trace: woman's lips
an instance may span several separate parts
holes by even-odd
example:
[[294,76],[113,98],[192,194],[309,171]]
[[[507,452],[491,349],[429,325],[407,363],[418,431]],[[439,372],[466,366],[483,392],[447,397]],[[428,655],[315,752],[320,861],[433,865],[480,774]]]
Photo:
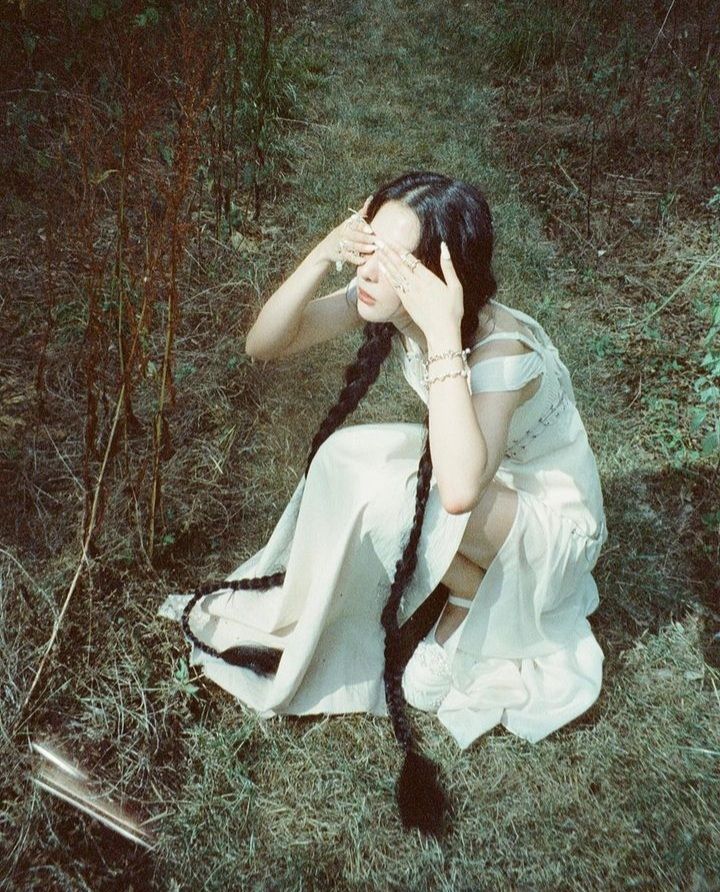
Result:
[[372,305],[376,302],[373,298],[360,288],[358,286],[358,299],[364,303],[368,305]]

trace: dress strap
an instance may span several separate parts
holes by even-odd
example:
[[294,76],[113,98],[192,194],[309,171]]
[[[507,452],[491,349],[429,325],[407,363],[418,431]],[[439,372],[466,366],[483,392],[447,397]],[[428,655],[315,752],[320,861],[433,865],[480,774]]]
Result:
[[450,594],[447,599],[447,602],[453,605],[468,609],[472,603],[471,599],[462,598],[462,597]]
[[519,340],[535,352],[539,350],[540,346],[537,341],[518,331],[513,332],[505,331],[492,333],[474,344],[470,349],[472,352],[479,347],[494,340]]
[[540,351],[516,355],[491,357],[481,360],[470,367],[471,393],[518,390],[545,371],[545,361]]

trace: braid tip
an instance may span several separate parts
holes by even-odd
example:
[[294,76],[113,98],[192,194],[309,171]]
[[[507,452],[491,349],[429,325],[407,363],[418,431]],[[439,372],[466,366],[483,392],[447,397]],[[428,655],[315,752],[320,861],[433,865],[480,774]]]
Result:
[[217,654],[218,657],[231,665],[250,669],[258,675],[268,677],[276,674],[282,655],[282,650],[268,647],[247,645],[241,645],[228,648]]
[[407,829],[417,828],[422,833],[440,838],[446,833],[448,820],[452,811],[451,805],[438,779],[439,770],[436,763],[412,749],[407,752],[397,784],[396,793],[402,824]]

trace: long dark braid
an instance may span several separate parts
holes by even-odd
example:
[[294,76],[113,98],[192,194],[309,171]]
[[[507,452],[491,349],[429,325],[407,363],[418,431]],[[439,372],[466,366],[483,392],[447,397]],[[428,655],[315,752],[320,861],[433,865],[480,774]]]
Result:
[[359,349],[355,359],[345,370],[344,375],[345,384],[336,403],[329,411],[314,437],[312,441],[306,465],[306,475],[318,449],[355,409],[378,377],[381,366],[389,354],[392,346],[392,338],[399,332],[392,323],[366,323],[364,330],[364,340]]
[[[418,642],[402,642],[397,616],[400,600],[416,568],[418,546],[433,473],[428,434],[419,464],[413,524],[397,564],[389,595],[381,616],[385,636],[384,651],[384,683],[386,700],[394,734],[405,756],[396,791],[402,822],[406,828],[416,827],[426,834],[441,835],[450,804],[439,784],[437,766],[418,751],[412,726],[408,718],[401,680],[408,656]],[[306,475],[316,453],[325,441],[354,410],[377,378],[380,368],[390,352],[392,337],[398,332],[394,325],[367,323],[364,330],[364,339],[353,362],[345,370],[345,384],[336,403],[329,411],[313,439],[307,461]],[[197,590],[183,611],[182,624],[186,635],[198,648],[233,665],[244,667],[264,676],[275,674],[283,651],[275,648],[244,645],[229,648],[221,652],[199,639],[191,630],[189,620],[193,607],[203,597],[221,589],[244,590],[263,590],[283,584],[286,572],[282,571],[267,576],[206,583]],[[427,432],[429,419],[426,415],[424,424]]]
[[[406,702],[402,688],[402,676],[407,660],[407,652],[402,643],[397,618],[401,597],[414,573],[417,563],[417,548],[421,533],[429,493],[432,470],[429,437],[426,433],[425,445],[418,468],[414,520],[401,556],[397,563],[389,596],[381,616],[382,625],[385,631],[384,666],[384,680],[386,701],[395,737],[406,755],[397,784],[396,794],[403,824],[408,828],[416,827],[423,832],[440,836],[451,807],[438,780],[438,768],[432,761],[418,752],[414,732],[406,711]],[[430,418],[426,415],[425,426],[427,431]]]
[[[401,598],[416,569],[418,547],[429,493],[432,470],[428,430],[430,418],[425,417],[426,438],[418,469],[414,519],[399,560],[381,618],[384,634],[384,681],[386,700],[394,734],[405,756],[396,791],[402,821],[405,827],[415,827],[425,833],[441,835],[451,808],[439,781],[437,766],[418,751],[415,735],[407,714],[401,679],[407,661],[430,619],[425,607],[441,610],[445,588],[441,583],[418,612],[426,615],[408,620],[403,638],[397,618]],[[448,243],[456,272],[463,285],[464,315],[461,324],[462,347],[471,347],[480,309],[495,293],[496,285],[491,266],[493,239],[492,221],[485,197],[476,188],[439,174],[413,171],[378,189],[365,212],[369,221],[386,201],[399,200],[415,211],[421,223],[421,238],[414,254],[432,271],[442,277],[438,252],[441,239]],[[364,340],[355,359],[345,371],[345,384],[336,403],[329,411],[313,439],[306,464],[305,476],[319,448],[356,408],[378,376],[381,365],[388,356],[396,329],[392,323],[367,324],[364,330]],[[219,652],[199,640],[189,628],[189,617],[194,605],[202,596],[221,589],[266,589],[284,583],[285,570],[264,577],[209,583],[199,588],[184,610],[182,622],[186,634],[199,648],[230,663],[252,669],[259,674],[270,675],[276,671],[283,651],[266,647],[240,646]]]
[[[364,330],[364,339],[353,362],[348,365],[344,374],[345,383],[335,405],[331,407],[313,439],[307,460],[305,472],[306,477],[313,459],[320,447],[356,408],[378,376],[381,366],[391,350],[393,336],[398,332],[392,323],[366,323]],[[198,649],[234,665],[251,669],[258,674],[266,676],[274,674],[277,670],[283,650],[260,646],[241,645],[219,651],[196,636],[190,626],[190,616],[194,607],[202,598],[219,590],[264,590],[284,584],[285,571],[281,570],[270,575],[233,580],[209,581],[197,589],[185,607],[182,616],[182,627],[186,636]]]
[[249,646],[245,645],[219,651],[196,636],[190,628],[189,619],[193,608],[201,598],[221,589],[244,590],[264,590],[284,584],[285,570],[273,574],[259,577],[236,580],[212,581],[199,587],[184,609],[182,616],[182,626],[185,634],[194,645],[204,652],[234,665],[246,667],[263,676],[273,675],[277,670],[282,651],[274,648]]

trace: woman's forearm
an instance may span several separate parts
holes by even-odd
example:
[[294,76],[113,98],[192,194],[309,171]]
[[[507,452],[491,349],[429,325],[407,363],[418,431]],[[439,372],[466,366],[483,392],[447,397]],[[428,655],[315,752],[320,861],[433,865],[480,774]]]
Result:
[[[487,465],[488,452],[486,442],[479,425],[465,377],[458,375],[430,384],[428,402],[430,447],[433,466],[442,505],[452,515],[472,510],[481,494],[478,489]],[[428,341],[428,356],[462,348],[459,330]],[[434,361],[429,368],[429,377],[433,378],[463,368],[460,357]]]
[[272,359],[291,343],[296,336],[304,309],[315,293],[319,285],[332,266],[321,243],[315,247],[265,303],[246,337],[245,350],[249,355],[259,359]]

